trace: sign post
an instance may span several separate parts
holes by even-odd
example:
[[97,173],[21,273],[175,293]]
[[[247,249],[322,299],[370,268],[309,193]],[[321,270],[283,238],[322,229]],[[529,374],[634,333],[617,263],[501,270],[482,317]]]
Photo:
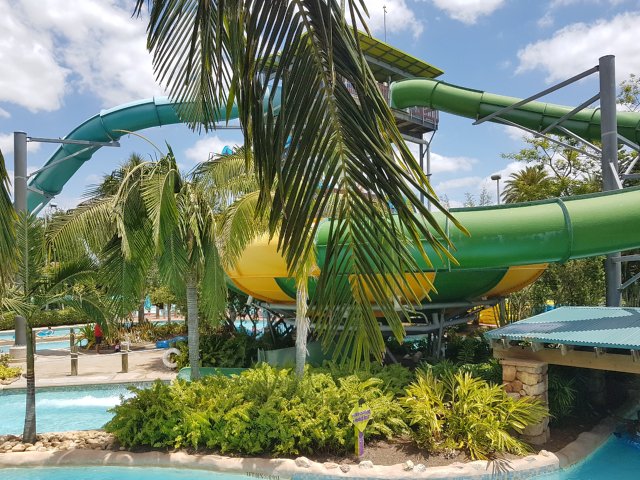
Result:
[[371,409],[365,404],[364,399],[359,399],[359,405],[353,408],[349,416],[350,421],[354,424],[356,437],[355,450],[356,455],[361,456],[363,455],[364,447],[364,437],[363,432],[367,425],[371,415]]

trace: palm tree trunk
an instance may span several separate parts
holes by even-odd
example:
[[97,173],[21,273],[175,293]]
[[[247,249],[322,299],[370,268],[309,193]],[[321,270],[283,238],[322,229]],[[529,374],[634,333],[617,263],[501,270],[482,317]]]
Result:
[[171,324],[171,314],[172,304],[170,303],[168,303],[167,316],[167,323],[170,324]]
[[191,369],[191,381],[200,380],[199,361],[199,342],[198,319],[197,290],[197,285],[194,278],[189,280],[189,282],[186,288],[187,292],[187,312],[188,334],[188,339],[189,357]]
[[36,432],[35,379],[34,356],[33,330],[28,324],[26,330],[27,334],[27,375],[26,408],[25,421],[23,433],[23,443],[27,443],[36,444]]
[[309,328],[309,321],[307,317],[307,307],[308,295],[306,285],[306,277],[303,282],[298,282],[296,298],[297,302],[296,315],[296,376],[299,380],[303,379],[306,360],[307,350],[307,339]]

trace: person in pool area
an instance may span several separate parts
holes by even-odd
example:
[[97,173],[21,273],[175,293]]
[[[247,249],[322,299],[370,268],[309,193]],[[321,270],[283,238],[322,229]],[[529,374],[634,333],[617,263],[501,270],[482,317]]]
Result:
[[116,340],[116,342],[114,346],[114,349],[115,353],[119,353],[121,350],[121,348],[119,340]]
[[102,342],[103,333],[98,324],[96,323],[94,331],[95,333],[96,350],[96,354],[100,354],[99,349]]

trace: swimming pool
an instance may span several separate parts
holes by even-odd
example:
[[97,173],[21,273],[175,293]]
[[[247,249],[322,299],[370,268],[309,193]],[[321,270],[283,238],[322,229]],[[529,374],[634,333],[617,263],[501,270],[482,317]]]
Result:
[[[70,343],[68,339],[63,341],[49,342],[36,342],[36,351],[55,349],[70,348]],[[9,353],[9,349],[11,348],[11,345],[6,345],[4,346],[0,346],[0,352]],[[87,340],[82,340],[79,346],[84,346],[87,344]]]
[[160,478],[167,480],[249,480],[250,476],[242,475],[228,474],[203,470],[166,468],[146,468],[102,466],[98,467],[67,467],[23,468],[0,469],[0,478],[10,480],[67,480],[75,478],[79,479],[102,480],[156,480]]
[[[108,385],[37,389],[36,400],[37,430],[41,432],[52,432],[99,429],[114,416],[106,410],[120,404],[120,395],[129,398],[134,395],[125,388],[131,384]],[[26,400],[24,388],[17,391],[8,390],[0,391],[0,434],[19,434],[23,432]],[[150,382],[135,385],[141,387],[151,386]]]
[[592,454],[582,461],[568,469],[537,477],[536,480],[623,480],[640,477],[640,450],[626,444],[613,436]]
[[[65,327],[66,328],[62,328],[52,329],[52,335],[40,336],[40,334],[37,338],[37,340],[44,338],[48,338],[52,336],[63,336],[69,334],[69,328]],[[13,331],[9,332],[0,332],[0,340],[15,340],[15,335]],[[37,329],[35,334],[46,332],[46,329]]]

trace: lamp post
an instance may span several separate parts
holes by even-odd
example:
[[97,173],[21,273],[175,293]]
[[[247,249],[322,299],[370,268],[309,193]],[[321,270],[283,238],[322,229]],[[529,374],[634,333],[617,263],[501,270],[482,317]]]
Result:
[[499,185],[501,177],[501,174],[495,174],[491,176],[491,180],[495,180],[497,183],[497,203],[499,206],[500,202],[500,189]]

